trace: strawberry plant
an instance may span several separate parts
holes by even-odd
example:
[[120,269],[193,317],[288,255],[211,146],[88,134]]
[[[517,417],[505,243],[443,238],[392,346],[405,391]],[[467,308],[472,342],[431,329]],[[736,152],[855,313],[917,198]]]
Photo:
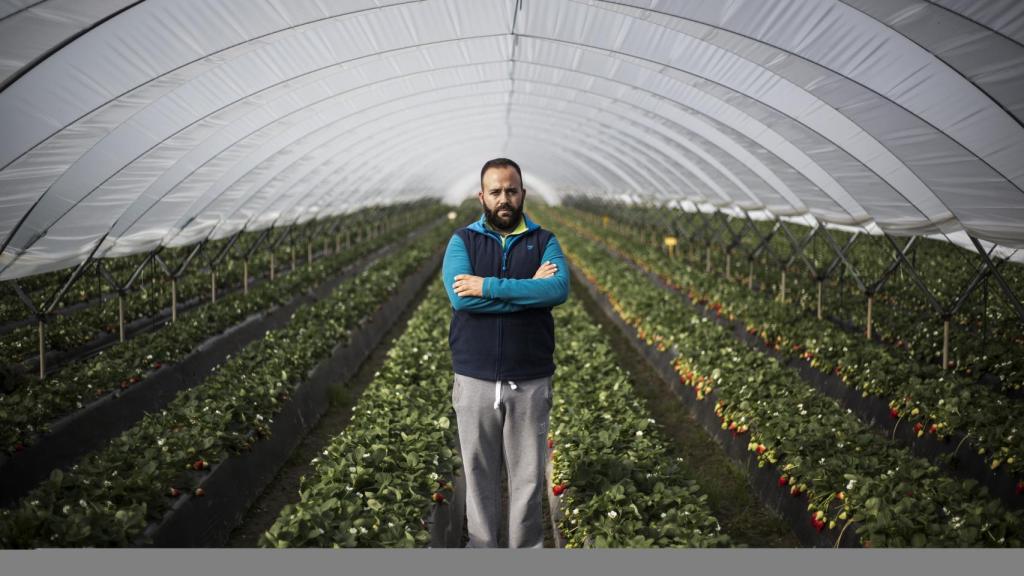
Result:
[[556,352],[556,390],[551,415],[554,453],[552,494],[559,496],[563,513],[559,527],[567,539],[566,547],[703,547],[728,546],[731,540],[721,530],[696,482],[683,477],[676,460],[667,457],[666,440],[633,388],[629,375],[619,368],[608,341],[577,300],[572,300],[555,309],[558,346]]
[[180,393],[164,410],[149,415],[114,440],[105,449],[87,456],[66,474],[56,470],[50,479],[31,491],[15,508],[0,511],[0,547],[87,546],[122,546],[134,544],[148,524],[160,521],[171,506],[167,485],[190,494],[207,471],[195,471],[192,464],[201,458],[214,470],[219,462],[251,447],[253,443],[269,434],[271,421],[306,375],[382,304],[405,276],[417,269],[451,234],[447,225],[407,244],[394,256],[377,263],[343,284],[324,300],[298,308],[288,326],[268,333],[219,367],[202,385]]
[[1020,546],[1023,527],[1020,512],[1006,510],[974,482],[951,479],[939,473],[936,467],[893,445],[849,413],[805,383],[793,370],[783,367],[774,359],[745,347],[720,326],[700,315],[671,292],[652,285],[646,275],[607,253],[590,238],[584,239],[567,220],[558,219],[546,223],[557,232],[565,251],[585,276],[607,294],[614,308],[650,345],[672,350],[681,382],[693,388],[697,398],[712,402],[725,427],[731,421],[747,428],[745,434],[735,440],[744,442],[753,453],[762,445],[758,461],[779,467],[787,478],[782,490],[806,500],[816,519],[840,533],[852,524],[860,537],[875,546]]
[[[189,355],[201,343],[253,315],[286,303],[310,286],[322,282],[359,258],[404,236],[408,232],[403,228],[355,245],[336,254],[316,260],[313,264],[250,289],[249,294],[231,293],[213,303],[208,302],[180,316],[176,322],[164,325],[160,330],[143,334],[112,347],[90,358],[73,363],[44,381],[33,380],[13,392],[0,396],[0,449],[12,453],[16,445],[31,446],[38,436],[46,432],[50,424],[62,416],[83,408],[90,403],[136,384],[152,371],[177,362]],[[437,218],[442,208],[436,205],[433,209],[421,211],[411,223],[415,224]]]
[[[743,323],[749,333],[758,335],[768,345],[787,357],[803,359],[824,373],[836,373],[845,384],[867,396],[878,396],[889,402],[897,417],[919,426],[922,432],[945,436],[958,432],[968,437],[973,449],[980,450],[994,470],[1003,466],[1012,474],[1024,477],[1024,413],[1024,400],[1010,398],[965,376],[943,372],[936,366],[919,364],[883,346],[842,330],[827,321],[795,312],[790,306],[766,299],[742,286],[669,258],[659,249],[627,240],[614,230],[603,230],[602,236],[588,235],[591,240],[607,246],[659,277],[694,301],[716,309],[718,314]],[[574,210],[573,218],[596,225],[594,218]]]
[[259,539],[263,547],[423,547],[431,541],[425,522],[431,506],[445,506],[453,491],[449,481],[462,464],[452,447],[456,440],[454,413],[450,403],[451,363],[447,339],[450,306],[440,281],[432,281],[426,297],[409,321],[408,327],[389,349],[386,362],[362,394],[354,409],[351,423],[313,460],[314,474],[301,480],[299,502],[285,506],[274,525]]

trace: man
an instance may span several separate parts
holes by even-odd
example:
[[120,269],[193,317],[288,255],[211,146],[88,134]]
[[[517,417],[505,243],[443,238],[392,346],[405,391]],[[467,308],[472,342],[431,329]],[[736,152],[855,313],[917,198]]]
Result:
[[449,338],[455,375],[452,398],[456,412],[467,488],[468,547],[496,547],[501,509],[501,464],[504,456],[509,488],[509,547],[543,547],[542,499],[545,483],[546,442],[552,393],[554,326],[550,308],[567,300],[569,281],[564,257],[554,235],[530,220],[523,212],[526,193],[519,166],[510,159],[500,158],[486,162],[481,171],[481,191],[477,194],[484,213],[478,221],[455,232],[448,245],[443,264],[443,277],[453,309]]

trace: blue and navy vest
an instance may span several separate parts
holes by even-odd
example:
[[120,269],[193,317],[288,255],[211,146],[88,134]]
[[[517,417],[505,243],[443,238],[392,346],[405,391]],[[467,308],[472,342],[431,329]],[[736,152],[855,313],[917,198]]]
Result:
[[[550,307],[528,309],[508,314],[476,313],[454,310],[449,335],[454,371],[458,374],[484,380],[527,380],[552,376],[555,370],[553,356],[555,344],[554,325]],[[455,232],[463,241],[475,276],[523,279],[531,279],[540,266],[543,253],[551,236],[550,232],[538,228],[507,239],[508,249],[503,255],[502,243],[491,236],[463,227]]]

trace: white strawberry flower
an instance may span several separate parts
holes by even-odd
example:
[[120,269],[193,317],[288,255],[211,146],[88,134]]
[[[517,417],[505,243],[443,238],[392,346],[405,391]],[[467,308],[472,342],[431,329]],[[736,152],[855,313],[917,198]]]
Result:
[[613,510],[610,510],[607,514],[608,517],[612,519],[615,519],[618,515],[617,511]]

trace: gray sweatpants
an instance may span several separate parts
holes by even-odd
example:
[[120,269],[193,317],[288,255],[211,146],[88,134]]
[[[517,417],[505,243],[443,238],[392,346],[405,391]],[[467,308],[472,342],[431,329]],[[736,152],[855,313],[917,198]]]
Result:
[[501,516],[501,483],[500,472],[503,455],[508,475],[509,497],[509,548],[543,548],[543,528],[542,511],[545,482],[546,443],[552,394],[552,377],[522,381],[486,381],[455,374],[452,399],[456,413],[467,489],[466,506],[469,548],[495,548],[498,543],[498,526]]

